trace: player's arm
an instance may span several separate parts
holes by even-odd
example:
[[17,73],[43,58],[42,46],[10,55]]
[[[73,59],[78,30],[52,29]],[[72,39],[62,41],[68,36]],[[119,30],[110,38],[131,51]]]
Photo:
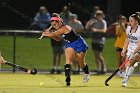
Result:
[[122,33],[121,26],[116,26],[116,36],[120,37]]
[[107,25],[105,21],[103,21],[104,27],[102,29],[92,28],[93,32],[101,32],[106,33],[107,29]]
[[49,32],[49,30],[47,29],[41,34],[44,36],[46,36],[51,38],[57,41],[59,41],[63,38],[61,38],[61,34],[65,33],[63,32],[65,31],[61,28],[56,31],[54,32]]
[[93,31],[96,32],[104,32],[105,33],[107,29],[106,28],[100,29],[93,28]]
[[139,38],[138,44],[136,48],[132,54],[133,55],[135,55],[139,50],[140,52],[140,40]]

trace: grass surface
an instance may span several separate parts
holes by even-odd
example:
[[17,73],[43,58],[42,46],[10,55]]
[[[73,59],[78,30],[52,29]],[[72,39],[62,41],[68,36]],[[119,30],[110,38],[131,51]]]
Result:
[[[39,35],[38,37],[29,38],[31,37],[19,36],[19,34],[16,38],[16,64],[19,64],[26,67],[32,68],[33,67],[37,67],[35,68],[44,70],[49,69],[51,69],[52,65],[52,49],[50,43],[50,39],[48,38],[43,38],[42,40],[38,40]],[[103,55],[105,59],[106,64],[108,69],[111,70],[116,69],[116,58],[114,46],[114,38],[110,38],[106,40],[105,49],[104,47]],[[2,53],[2,54],[6,60],[13,62],[13,36],[2,36],[1,34],[0,39],[0,50]],[[96,70],[95,60],[93,52],[91,48],[91,38],[85,38],[86,41],[89,46],[88,53],[87,51],[86,61],[89,65],[89,68],[92,70]],[[62,70],[65,63],[65,58],[63,54],[61,66]],[[6,65],[2,65],[2,68],[7,69],[11,68],[10,69],[12,68]]]
[[[90,78],[89,82],[85,83],[82,82],[83,76],[84,75],[72,75],[72,79],[71,86],[66,88],[64,80],[65,79],[64,75],[51,75],[39,74],[35,75],[19,74],[11,74],[5,73],[7,74],[0,74],[0,93],[139,93],[140,89],[140,87],[139,76],[133,76],[128,84],[128,87],[120,87],[121,85],[121,78],[115,77],[111,80],[109,82],[110,86],[108,86],[108,87],[104,85],[104,80],[110,75],[101,75],[97,76],[95,75],[91,75]],[[42,82],[44,83],[41,87],[40,82]]]

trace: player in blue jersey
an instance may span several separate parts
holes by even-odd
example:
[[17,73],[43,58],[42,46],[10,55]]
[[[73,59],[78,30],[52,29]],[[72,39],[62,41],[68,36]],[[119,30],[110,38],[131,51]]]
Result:
[[54,32],[49,32],[49,29],[46,29],[45,32],[42,33],[42,36],[46,36],[58,41],[61,41],[59,40],[64,39],[65,43],[65,51],[66,63],[64,67],[65,69],[65,73],[66,79],[65,79],[67,87],[68,86],[70,85],[71,77],[70,78],[71,74],[71,66],[72,62],[75,62],[75,59],[77,61],[79,65],[83,70],[85,74],[84,75],[83,81],[84,83],[88,81],[89,79],[89,70],[88,66],[85,61],[86,52],[88,48],[88,46],[82,37],[77,34],[74,30],[73,28],[68,25],[64,25],[62,20],[59,16],[55,14],[56,15],[52,15],[52,17],[50,21],[51,22],[51,26],[57,30]]

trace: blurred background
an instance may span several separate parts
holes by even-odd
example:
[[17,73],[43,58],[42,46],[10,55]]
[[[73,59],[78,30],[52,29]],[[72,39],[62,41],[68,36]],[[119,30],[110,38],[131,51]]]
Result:
[[43,5],[47,7],[50,13],[54,13],[55,12],[60,13],[64,5],[68,5],[68,3],[74,3],[76,4],[72,6],[70,10],[71,10],[72,13],[76,13],[81,21],[83,22],[90,19],[90,15],[92,12],[93,7],[97,5],[98,6],[104,11],[104,13],[110,17],[110,21],[112,22],[115,21],[116,17],[120,14],[122,14],[128,17],[133,13],[136,11],[139,11],[140,7],[139,5],[140,1],[138,0],[102,0],[66,0],[0,0],[1,3],[0,8],[1,13],[0,18],[0,28],[11,28],[16,29],[14,28],[24,29],[22,28],[27,29],[29,25],[29,24],[28,20],[26,20],[17,15],[11,11],[4,7],[2,7],[2,2],[6,2],[7,3],[19,11],[23,13],[28,16],[28,17],[33,18],[36,12],[38,11],[39,7]]
[[[0,0],[0,50],[5,59],[12,62],[15,61],[16,64],[18,64],[31,68],[35,67],[41,71],[42,70],[46,71],[50,71],[52,67],[52,49],[49,38],[45,38],[41,40],[38,40],[41,34],[41,32],[31,34],[21,33],[13,33],[5,32],[3,31],[12,30],[25,31],[32,30],[29,28],[31,24],[34,17],[38,11],[40,7],[41,6],[45,6],[50,14],[55,13],[53,12],[58,13],[62,12],[63,6],[68,4],[69,3],[71,4],[70,11],[78,16],[78,20],[80,20],[85,28],[86,23],[92,16],[94,7],[99,5],[100,9],[104,12],[105,19],[107,23],[107,27],[109,28],[113,23],[117,21],[117,17],[121,14],[127,17],[128,18],[129,16],[137,11],[140,11],[140,0]],[[116,58],[114,45],[115,37],[113,29],[107,31],[109,34],[106,41],[105,47],[103,53],[108,71],[111,71],[117,68],[116,62],[117,60]],[[97,69],[95,65],[94,54],[92,53],[92,49],[90,47],[88,51],[87,55],[86,60],[90,67],[91,71],[96,71]],[[92,46],[91,45],[91,40],[88,35],[83,34],[83,36],[88,44],[89,46]],[[2,65],[1,69],[4,70],[12,70],[12,67],[6,66],[7,65]],[[63,70],[63,66],[65,63],[65,58],[63,54],[62,59],[61,66],[61,70]],[[16,34],[16,43],[15,45],[14,39]],[[13,47],[16,47],[16,52],[14,49]],[[18,12],[22,13],[23,15],[19,14]],[[38,31],[42,31],[44,30],[40,30]],[[15,51],[15,55],[14,54]]]

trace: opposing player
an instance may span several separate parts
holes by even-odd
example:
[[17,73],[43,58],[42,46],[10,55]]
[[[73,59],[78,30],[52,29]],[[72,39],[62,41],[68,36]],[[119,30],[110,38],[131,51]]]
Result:
[[73,28],[72,28],[68,25],[63,25],[62,19],[60,17],[52,16],[51,20],[50,20],[52,27],[56,29],[56,31],[54,32],[49,32],[49,29],[46,29],[45,32],[42,33],[42,36],[46,36],[56,40],[58,41],[62,39],[64,39],[65,43],[65,52],[66,62],[65,67],[64,65],[66,80],[65,78],[66,84],[68,87],[70,84],[71,79],[70,75],[71,71],[71,66],[72,62],[74,62],[76,60],[80,66],[84,71],[84,77],[83,81],[84,83],[88,81],[89,79],[89,70],[88,66],[85,61],[86,52],[88,48],[88,46],[82,37],[77,34],[76,33]]
[[[123,80],[122,83],[122,87],[126,87],[127,85],[128,80],[132,74],[134,70],[134,65],[135,67],[134,63],[138,62],[137,61],[136,57],[133,59],[132,60],[134,53],[135,50],[135,54],[138,50],[137,46],[138,47],[140,40],[140,24],[139,26],[140,22],[140,13],[138,12],[134,14],[132,14],[129,18],[129,22],[130,26],[127,27],[126,31],[127,37],[125,41],[123,49],[121,53],[122,57],[123,55],[124,57],[127,50],[127,56],[125,57],[130,59],[130,60],[126,65],[125,75]],[[136,50],[137,48],[137,51]]]

